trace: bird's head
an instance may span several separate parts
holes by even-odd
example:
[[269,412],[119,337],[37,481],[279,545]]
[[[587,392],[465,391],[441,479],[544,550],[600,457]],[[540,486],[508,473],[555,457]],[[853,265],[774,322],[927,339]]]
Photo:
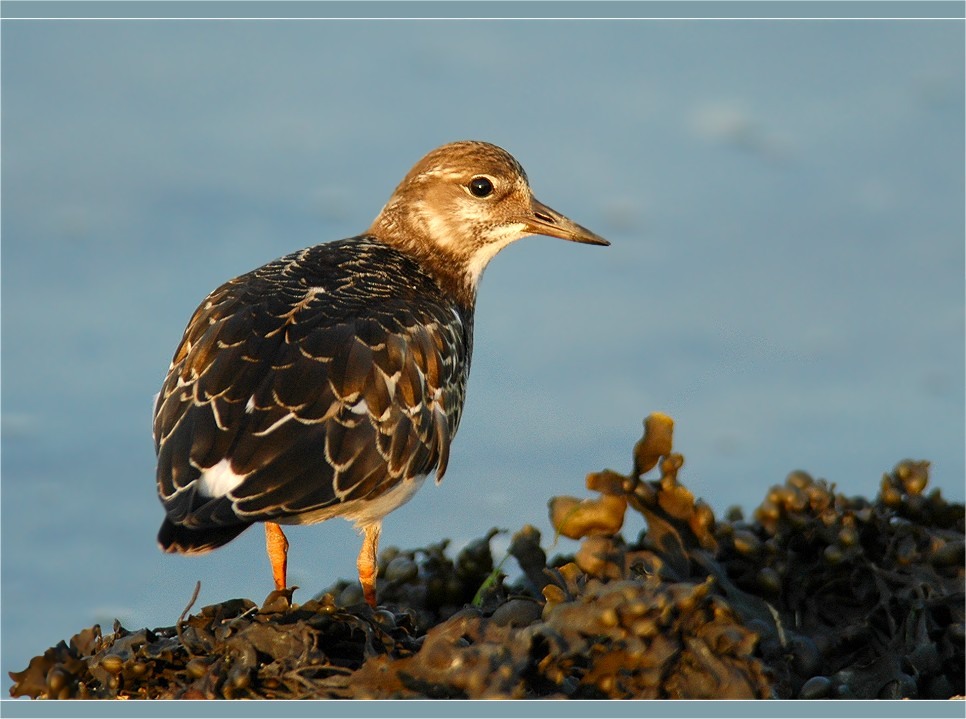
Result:
[[524,169],[508,152],[492,144],[475,141],[462,141],[441,146],[423,157],[408,173],[374,222],[369,233],[383,241],[431,260],[435,266],[446,265],[463,278],[473,293],[487,263],[502,249],[516,240],[531,235],[543,235],[588,244],[605,245],[609,242],[534,198]]

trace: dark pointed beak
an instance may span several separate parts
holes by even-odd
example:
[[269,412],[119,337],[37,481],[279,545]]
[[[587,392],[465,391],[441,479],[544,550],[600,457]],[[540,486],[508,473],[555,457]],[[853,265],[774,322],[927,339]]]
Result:
[[605,246],[610,246],[610,242],[535,199],[532,199],[532,215],[523,219],[528,230],[534,234],[553,237],[581,243]]

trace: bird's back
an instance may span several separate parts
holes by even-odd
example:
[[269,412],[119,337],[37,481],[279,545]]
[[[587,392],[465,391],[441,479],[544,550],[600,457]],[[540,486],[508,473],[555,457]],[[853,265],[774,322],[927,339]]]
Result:
[[315,246],[284,257],[220,286],[196,309],[174,357],[155,407],[154,436],[158,457],[157,484],[167,517],[158,539],[167,550],[202,551],[224,544],[254,521],[301,523],[343,514],[352,519],[352,507],[364,504],[387,512],[409,497],[397,487],[434,471],[441,478],[462,409],[472,344],[472,307],[460,306],[414,258],[368,236]]

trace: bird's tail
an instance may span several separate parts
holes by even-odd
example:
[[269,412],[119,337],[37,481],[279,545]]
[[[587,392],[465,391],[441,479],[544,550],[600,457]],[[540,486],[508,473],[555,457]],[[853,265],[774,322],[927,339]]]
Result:
[[175,524],[166,518],[159,531],[157,539],[159,546],[164,552],[173,553],[196,554],[204,553],[228,543],[248,528],[251,524],[238,524],[227,526],[195,529]]

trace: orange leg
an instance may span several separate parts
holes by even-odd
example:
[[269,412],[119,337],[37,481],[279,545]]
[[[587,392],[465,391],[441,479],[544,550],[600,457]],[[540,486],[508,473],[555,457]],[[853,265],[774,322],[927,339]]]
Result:
[[266,542],[267,553],[271,563],[273,576],[276,590],[284,590],[286,586],[287,560],[288,541],[279,525],[273,522],[265,522]]
[[372,608],[376,608],[376,597],[377,555],[378,545],[381,529],[381,522],[376,522],[365,527],[363,545],[357,563],[360,582],[363,590],[365,600]]

